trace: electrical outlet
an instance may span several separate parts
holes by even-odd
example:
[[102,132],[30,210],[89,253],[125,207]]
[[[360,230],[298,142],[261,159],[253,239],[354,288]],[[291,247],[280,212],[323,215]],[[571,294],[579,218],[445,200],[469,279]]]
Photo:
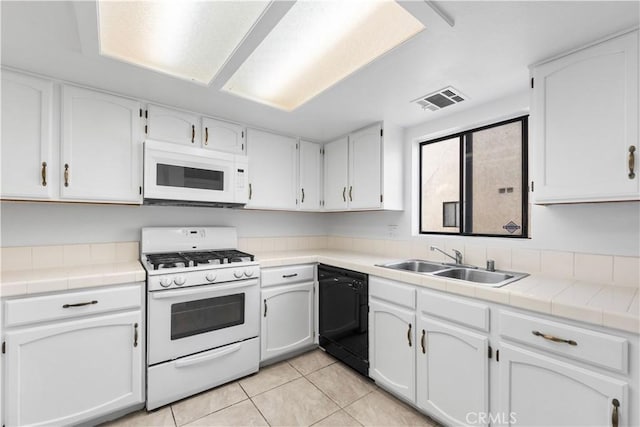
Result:
[[394,224],[390,224],[387,226],[388,232],[388,237],[395,238],[393,237],[397,237],[397,233],[398,225]]

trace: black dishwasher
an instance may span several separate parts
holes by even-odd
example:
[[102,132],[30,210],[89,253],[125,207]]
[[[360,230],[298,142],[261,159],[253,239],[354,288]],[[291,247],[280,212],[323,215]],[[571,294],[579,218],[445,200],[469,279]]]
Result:
[[358,272],[320,264],[318,268],[319,290],[319,344],[327,352],[361,373],[368,376],[369,363],[368,358],[368,275]]

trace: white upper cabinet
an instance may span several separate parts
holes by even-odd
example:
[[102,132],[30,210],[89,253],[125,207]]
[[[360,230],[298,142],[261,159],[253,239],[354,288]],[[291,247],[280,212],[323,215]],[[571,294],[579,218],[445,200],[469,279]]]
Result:
[[141,203],[141,158],[142,144],[140,110],[140,103],[133,100],[71,86],[63,86],[62,91],[63,102],[62,119],[62,139],[60,193],[62,199],[132,203]]
[[532,140],[530,144],[534,155],[534,186],[532,194],[537,204],[640,200],[640,162],[638,140],[638,30],[594,45],[559,58],[533,67],[534,85],[532,103]]
[[321,145],[306,141],[300,140],[299,145],[299,199],[300,201],[299,206],[300,210],[316,210],[320,209],[321,188]]
[[245,131],[243,126],[234,123],[203,117],[202,120],[202,143],[204,148],[215,150],[228,152],[236,154],[244,154],[245,150]]
[[398,128],[390,126],[383,128],[380,123],[352,133],[347,137],[325,144],[324,209],[329,210],[403,210],[402,133]]
[[246,208],[294,210],[297,208],[297,139],[254,129],[247,129],[247,151],[249,162],[249,199]]
[[53,149],[52,144],[52,112],[53,82],[4,70],[2,70],[2,130],[1,134],[2,146],[1,155],[2,181],[2,198],[25,199],[47,199],[52,197],[52,190],[58,183],[51,177],[58,172],[52,160]]
[[381,156],[382,134],[381,125],[375,125],[357,132],[352,133],[349,137],[349,181],[348,198],[350,208],[355,209],[381,208],[382,204],[382,193],[381,189],[382,167]]
[[197,115],[184,111],[176,110],[154,105],[149,105],[147,111],[147,127],[146,131],[148,139],[177,143],[190,145],[199,147],[201,143],[200,128],[200,119]]
[[348,176],[348,155],[349,151],[348,144],[348,137],[344,137],[324,145],[324,210],[346,210],[348,207],[347,198]]

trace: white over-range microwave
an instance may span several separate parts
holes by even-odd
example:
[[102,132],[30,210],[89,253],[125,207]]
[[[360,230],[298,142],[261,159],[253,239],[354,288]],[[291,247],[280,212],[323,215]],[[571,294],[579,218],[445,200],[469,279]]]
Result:
[[248,200],[248,160],[245,156],[157,141],[146,140],[144,144],[144,204],[215,206],[231,207],[245,205]]

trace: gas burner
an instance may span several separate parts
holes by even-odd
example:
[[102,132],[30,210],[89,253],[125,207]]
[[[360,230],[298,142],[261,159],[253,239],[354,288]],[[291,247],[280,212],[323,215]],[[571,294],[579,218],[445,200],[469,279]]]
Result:
[[157,270],[175,268],[183,268],[200,266],[205,265],[216,265],[240,262],[249,262],[254,260],[254,256],[234,249],[227,249],[225,250],[197,251],[189,252],[177,252],[153,254],[146,254],[147,260],[153,270]]

